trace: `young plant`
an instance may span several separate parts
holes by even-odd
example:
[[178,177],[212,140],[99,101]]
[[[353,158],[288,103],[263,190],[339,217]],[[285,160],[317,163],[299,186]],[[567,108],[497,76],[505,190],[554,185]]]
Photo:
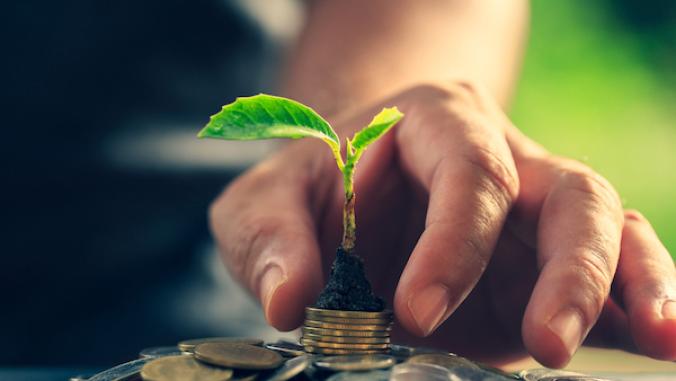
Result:
[[382,136],[404,116],[396,107],[385,108],[365,127],[354,135],[352,139],[346,138],[345,159],[341,154],[341,145],[339,137],[327,121],[309,107],[293,100],[275,96],[261,94],[255,96],[237,98],[235,102],[223,107],[221,111],[211,117],[209,123],[199,132],[198,137],[232,140],[254,140],[278,138],[288,138],[295,139],[309,137],[321,139],[328,145],[343,176],[345,199],[343,215],[343,236],[341,246],[345,252],[350,253],[354,250],[356,238],[354,177],[355,166],[368,146]]

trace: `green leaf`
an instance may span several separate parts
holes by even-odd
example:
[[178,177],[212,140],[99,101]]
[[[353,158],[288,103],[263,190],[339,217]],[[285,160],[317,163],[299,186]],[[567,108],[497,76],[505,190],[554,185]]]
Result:
[[321,139],[328,143],[334,151],[340,148],[340,142],[336,133],[324,119],[312,109],[298,102],[286,98],[262,94],[254,96],[237,98],[235,102],[224,106],[220,112],[212,116],[208,124],[199,132],[198,137],[232,140],[253,140],[279,138],[289,138],[296,139],[306,137],[313,137]]
[[356,152],[362,151],[369,145],[378,139],[397,123],[404,115],[395,107],[391,108],[385,108],[373,118],[369,125],[356,133],[351,141],[352,146]]

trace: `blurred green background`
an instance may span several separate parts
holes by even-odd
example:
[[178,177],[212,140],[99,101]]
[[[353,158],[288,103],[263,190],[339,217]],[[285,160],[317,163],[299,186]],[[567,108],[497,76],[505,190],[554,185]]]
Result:
[[676,1],[556,1],[534,0],[532,4],[530,39],[521,79],[511,113],[514,122],[521,130],[553,152],[585,162],[611,181],[619,191],[626,208],[636,208],[649,218],[671,255],[676,258],[676,118]]

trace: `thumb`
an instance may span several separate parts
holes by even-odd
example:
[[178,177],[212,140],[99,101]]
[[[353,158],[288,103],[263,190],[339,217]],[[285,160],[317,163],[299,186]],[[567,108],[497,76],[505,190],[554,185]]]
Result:
[[275,328],[285,331],[294,329],[302,323],[305,306],[313,303],[323,284],[320,253],[315,233],[315,224],[309,209],[307,192],[300,182],[287,174],[274,173],[260,166],[236,180],[212,205],[210,211],[210,226],[226,265],[235,278],[261,302],[267,321]]

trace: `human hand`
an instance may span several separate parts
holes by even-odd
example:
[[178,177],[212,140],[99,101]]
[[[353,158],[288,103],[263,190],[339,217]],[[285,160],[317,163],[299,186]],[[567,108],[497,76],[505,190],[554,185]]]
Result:
[[[389,299],[402,328],[393,334],[400,342],[439,347],[494,361],[527,351],[546,366],[559,367],[565,365],[586,336],[589,343],[635,349],[653,357],[676,360],[676,274],[673,261],[647,221],[636,211],[624,211],[616,191],[608,182],[583,164],[552,155],[519,132],[489,96],[470,84],[458,82],[447,85],[420,86],[404,92],[364,112],[336,123],[342,137],[364,125],[381,106],[398,106],[406,115],[397,126],[365,153],[356,172],[357,251],[362,257],[376,293]],[[321,141],[304,140],[292,143],[233,182],[211,207],[211,226],[227,265],[235,277],[261,300],[268,322],[284,331],[301,325],[304,307],[314,303],[340,241],[343,194],[340,175]]]

